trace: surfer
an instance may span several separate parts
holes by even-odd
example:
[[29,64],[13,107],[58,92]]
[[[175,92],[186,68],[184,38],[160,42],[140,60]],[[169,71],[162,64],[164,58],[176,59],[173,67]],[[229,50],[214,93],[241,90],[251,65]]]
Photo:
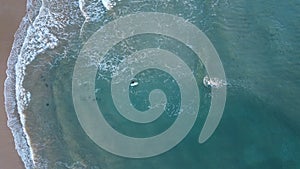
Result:
[[139,84],[137,80],[133,79],[132,81],[131,79],[130,86],[133,87],[134,87],[138,85]]

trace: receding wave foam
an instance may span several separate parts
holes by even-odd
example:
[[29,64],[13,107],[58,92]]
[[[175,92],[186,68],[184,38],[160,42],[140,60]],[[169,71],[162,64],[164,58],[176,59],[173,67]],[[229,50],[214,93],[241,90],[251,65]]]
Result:
[[[25,111],[31,99],[31,94],[23,86],[23,82],[24,80],[26,67],[34,60],[37,55],[42,53],[48,49],[54,49],[58,44],[59,40],[52,32],[54,30],[61,33],[65,26],[63,18],[60,14],[50,11],[45,5],[46,1],[35,1],[27,0],[27,10],[28,12],[23,19],[15,36],[15,40],[8,61],[7,78],[5,82],[5,106],[8,118],[8,126],[11,130],[15,141],[15,147],[26,168],[45,168],[47,163],[41,164],[37,162],[44,161],[44,160],[36,157],[32,148],[32,144],[29,136],[26,130],[26,118]],[[64,38],[64,34],[60,33],[60,38]]]
[[26,136],[26,132],[21,121],[25,122],[21,112],[17,111],[22,108],[16,105],[20,104],[25,105],[28,100],[16,100],[17,91],[15,86],[18,76],[16,76],[15,64],[17,63],[19,54],[25,39],[26,32],[29,26],[28,14],[23,19],[15,36],[16,39],[13,45],[11,53],[7,64],[8,68],[6,74],[7,72],[7,78],[4,85],[5,87],[4,93],[5,99],[5,108],[7,113],[8,121],[8,126],[11,130],[14,138],[15,143],[15,147],[19,155],[24,163],[26,168],[33,168],[33,161],[32,152],[28,143],[28,137]]

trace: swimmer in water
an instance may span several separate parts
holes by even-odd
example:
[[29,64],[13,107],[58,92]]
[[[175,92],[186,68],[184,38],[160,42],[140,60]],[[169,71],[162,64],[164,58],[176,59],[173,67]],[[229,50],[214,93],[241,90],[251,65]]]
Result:
[[137,84],[139,83],[135,80],[131,80],[130,85],[132,87],[139,85]]

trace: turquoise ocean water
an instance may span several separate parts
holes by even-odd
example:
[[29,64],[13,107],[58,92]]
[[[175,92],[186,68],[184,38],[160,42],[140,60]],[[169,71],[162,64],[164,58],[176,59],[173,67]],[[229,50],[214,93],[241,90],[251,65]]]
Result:
[[[300,169],[300,163],[300,41],[300,0],[283,1],[229,0],[119,0],[111,10],[107,11],[101,1],[93,0],[70,1],[66,0],[51,1],[47,0],[27,0],[27,13],[20,25],[8,63],[7,78],[5,85],[5,102],[9,125],[14,136],[17,150],[27,168],[54,168],[63,169],[67,168],[110,169],[217,169]],[[111,74],[118,73],[117,65],[132,52],[147,48],[159,48],[168,50],[182,58],[193,72],[198,85],[201,101],[198,117],[191,131],[180,143],[170,150],[160,155],[148,158],[134,159],[117,156],[102,149],[89,138],[80,125],[75,112],[72,97],[72,76],[76,60],[82,47],[93,33],[111,21],[130,14],[135,14],[141,12],[160,12],[178,16],[195,25],[206,34],[216,49],[222,62],[226,75],[227,98],[222,120],[211,138],[203,144],[198,144],[198,137],[209,110],[211,97],[211,87],[206,87],[202,82],[207,73],[203,64],[187,46],[169,37],[148,34],[131,37],[114,46],[99,64],[95,85],[96,100],[107,122],[116,130],[131,137],[149,137],[165,131],[174,123],[180,111],[180,102],[179,87],[170,74],[157,69],[150,69],[139,73],[136,77],[140,83],[138,87],[129,89],[132,106],[139,110],[146,111],[149,105],[148,95],[154,88],[163,90],[168,100],[165,111],[158,120],[148,124],[133,123],[121,117],[113,103],[110,90]]]

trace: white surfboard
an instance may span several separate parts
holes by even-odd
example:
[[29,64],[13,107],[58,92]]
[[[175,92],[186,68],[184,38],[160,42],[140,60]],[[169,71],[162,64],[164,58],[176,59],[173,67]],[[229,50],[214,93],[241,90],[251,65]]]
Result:
[[136,81],[132,81],[130,84],[131,87],[137,86],[139,83]]

